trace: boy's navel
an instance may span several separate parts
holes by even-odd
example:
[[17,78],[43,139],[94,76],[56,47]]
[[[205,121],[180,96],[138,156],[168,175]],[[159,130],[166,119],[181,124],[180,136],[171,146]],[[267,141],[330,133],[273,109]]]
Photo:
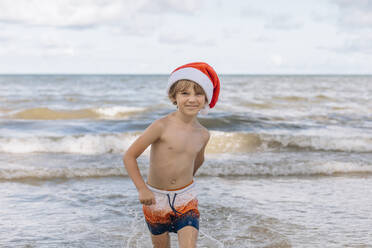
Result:
[[172,150],[174,148],[170,146],[169,145],[168,150]]
[[173,178],[171,181],[171,184],[175,184],[176,182],[175,178],[174,180]]

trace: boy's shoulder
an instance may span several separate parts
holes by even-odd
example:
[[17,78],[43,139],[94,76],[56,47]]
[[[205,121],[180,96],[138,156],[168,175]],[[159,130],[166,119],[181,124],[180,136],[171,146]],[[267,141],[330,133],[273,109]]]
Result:
[[169,125],[171,121],[169,115],[162,117],[153,121],[151,125],[153,129],[156,129],[161,132],[165,130],[168,125]]
[[158,119],[152,122],[153,123],[149,126],[152,126],[153,129],[164,130],[164,129],[166,126],[167,125],[167,121],[165,117]]
[[170,122],[171,121],[169,115],[167,115],[165,116],[155,120],[152,124],[163,128],[167,126]]
[[208,141],[210,137],[210,133],[208,129],[202,125],[200,124],[202,131],[203,136],[206,141]]

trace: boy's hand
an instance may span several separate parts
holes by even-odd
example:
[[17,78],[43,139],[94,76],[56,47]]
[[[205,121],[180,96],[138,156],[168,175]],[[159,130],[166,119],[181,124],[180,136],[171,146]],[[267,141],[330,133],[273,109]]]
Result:
[[147,188],[143,188],[145,189],[139,190],[139,197],[140,203],[146,205],[150,205],[155,204],[155,197],[152,191]]

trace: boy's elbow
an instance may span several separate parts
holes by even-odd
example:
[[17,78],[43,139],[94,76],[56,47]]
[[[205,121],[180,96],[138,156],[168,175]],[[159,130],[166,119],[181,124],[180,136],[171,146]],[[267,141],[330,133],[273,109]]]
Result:
[[126,167],[128,164],[130,164],[129,160],[130,161],[134,158],[127,150],[123,156],[123,162]]
[[124,162],[127,160],[127,152],[125,152],[122,158]]

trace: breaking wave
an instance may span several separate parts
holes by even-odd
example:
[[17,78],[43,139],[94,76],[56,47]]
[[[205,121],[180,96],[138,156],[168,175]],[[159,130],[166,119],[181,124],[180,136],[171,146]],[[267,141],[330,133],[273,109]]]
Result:
[[0,138],[0,152],[9,153],[62,153],[85,154],[121,153],[125,151],[129,145],[133,142],[139,133],[132,133],[128,134],[91,134],[67,136],[55,137],[44,137],[4,138]]
[[120,119],[140,113],[146,110],[144,108],[136,107],[116,106],[111,107],[107,107],[86,109],[70,110],[55,110],[48,108],[32,108],[16,112],[7,117],[13,119],[38,120],[58,120],[81,119]]
[[[311,162],[291,164],[274,164],[238,163],[233,161],[208,159],[208,161],[198,172],[198,176],[207,177],[225,177],[254,176],[271,176],[275,177],[280,176],[327,176],[350,175],[372,175],[372,165],[344,162],[332,161],[315,163]],[[0,180],[38,179],[44,180],[48,179],[65,178],[84,178],[99,177],[128,176],[126,171],[122,165],[115,166],[97,167],[95,166],[78,168],[74,167],[62,167],[56,168],[25,166],[0,169]],[[142,176],[147,177],[147,165],[140,167]]]
[[6,180],[29,179],[45,179],[68,178],[81,178],[98,177],[121,176],[125,175],[124,168],[116,168],[112,167],[102,168],[94,168],[96,167],[88,168],[76,168],[72,167],[58,168],[44,168],[34,167],[28,168],[0,169],[0,179]]
[[[224,132],[212,131],[210,140],[206,150],[206,154],[239,153],[246,153],[278,150],[285,149],[323,151],[356,152],[365,153],[372,152],[372,139],[367,137],[338,137],[315,135],[300,135],[280,134],[282,135],[236,132]],[[47,136],[21,137],[0,137],[0,152],[7,153],[62,153],[85,154],[123,153],[141,132],[130,132],[132,133],[108,134],[90,134],[53,137]]]

